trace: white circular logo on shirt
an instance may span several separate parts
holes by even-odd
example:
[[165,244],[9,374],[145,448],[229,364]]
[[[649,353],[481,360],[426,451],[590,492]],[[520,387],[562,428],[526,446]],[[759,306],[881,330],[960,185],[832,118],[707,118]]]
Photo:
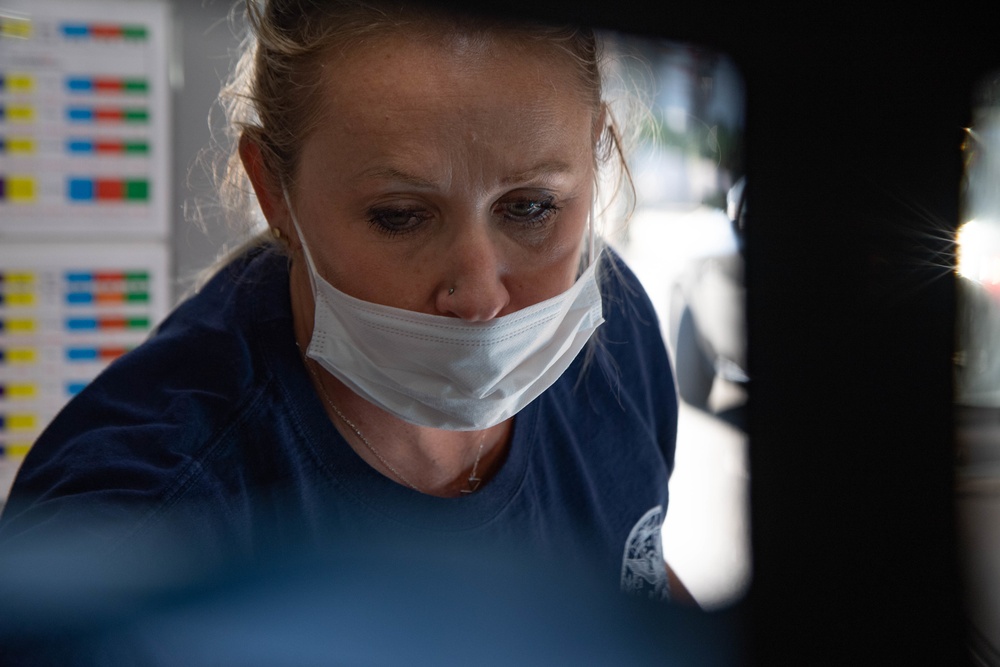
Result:
[[628,593],[635,594],[658,600],[668,600],[670,596],[665,559],[663,554],[661,530],[665,515],[662,505],[657,505],[645,513],[631,530],[625,544],[621,574],[621,589]]

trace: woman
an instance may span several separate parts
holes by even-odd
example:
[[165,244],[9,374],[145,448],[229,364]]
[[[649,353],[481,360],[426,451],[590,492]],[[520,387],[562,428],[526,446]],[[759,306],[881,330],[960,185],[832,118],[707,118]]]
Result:
[[0,539],[14,541],[42,533],[99,540],[111,553],[144,552],[164,546],[199,557],[256,558],[288,543],[335,548],[349,542],[399,550],[438,539],[517,546],[550,559],[580,561],[627,590],[662,599],[684,594],[663,561],[660,537],[674,448],[676,404],[670,370],[653,309],[630,272],[595,242],[593,214],[599,171],[620,153],[611,117],[602,99],[597,44],[591,31],[505,24],[375,3],[275,0],[247,6],[254,36],[229,91],[240,162],[269,228],[169,317],[147,343],[115,364],[62,412],[27,456],[0,524]]

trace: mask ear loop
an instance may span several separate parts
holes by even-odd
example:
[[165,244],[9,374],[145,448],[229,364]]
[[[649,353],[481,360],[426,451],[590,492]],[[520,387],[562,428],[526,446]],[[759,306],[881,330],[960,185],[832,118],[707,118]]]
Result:
[[307,263],[310,284],[314,295],[317,294],[316,276],[318,274],[306,241],[292,206],[287,189],[282,182],[282,192],[284,200],[298,237]]
[[592,202],[590,209],[589,220],[589,232],[588,255],[588,268],[594,264],[595,258],[595,247],[596,243],[594,203]]

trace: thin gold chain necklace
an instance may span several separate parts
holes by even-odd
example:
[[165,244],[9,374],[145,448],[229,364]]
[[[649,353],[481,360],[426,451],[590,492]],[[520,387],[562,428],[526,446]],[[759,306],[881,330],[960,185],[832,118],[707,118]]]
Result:
[[[328,394],[321,380],[309,359],[304,359],[306,365],[315,380],[325,400],[334,412],[351,430],[378,461],[389,471],[407,486],[418,492],[424,493],[421,489],[406,478],[403,474],[387,461],[383,455],[374,447],[355,424],[336,406]],[[478,468],[484,448],[485,430],[481,437],[476,457],[468,481],[468,489],[461,489],[461,494],[471,494],[478,489],[482,481],[477,475]]]

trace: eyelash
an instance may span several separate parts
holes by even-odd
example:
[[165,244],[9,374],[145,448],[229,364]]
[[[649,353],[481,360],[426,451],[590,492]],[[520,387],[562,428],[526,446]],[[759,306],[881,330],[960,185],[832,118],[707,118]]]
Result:
[[523,216],[516,216],[511,214],[507,211],[502,212],[503,217],[510,222],[521,223],[532,227],[541,225],[548,221],[561,210],[561,206],[555,204],[552,197],[545,198],[525,198],[507,202],[503,202],[498,205],[500,208],[513,205],[529,205],[539,209],[536,213],[527,217]]
[[[493,209],[508,222],[522,225],[529,228],[537,227],[547,222],[563,208],[555,203],[553,197],[546,198],[522,198],[498,203]],[[416,231],[424,221],[430,218],[430,214],[420,209],[406,208],[378,208],[369,210],[368,217],[369,226],[391,238]],[[526,205],[538,209],[534,214],[524,215],[515,215],[510,212],[509,207]],[[405,216],[405,221],[402,225],[389,221],[393,218],[399,219]]]
[[[430,215],[417,209],[401,208],[385,208],[369,210],[369,226],[391,238],[415,231],[424,220],[428,219]],[[406,221],[402,225],[390,223],[389,218],[406,216]]]

